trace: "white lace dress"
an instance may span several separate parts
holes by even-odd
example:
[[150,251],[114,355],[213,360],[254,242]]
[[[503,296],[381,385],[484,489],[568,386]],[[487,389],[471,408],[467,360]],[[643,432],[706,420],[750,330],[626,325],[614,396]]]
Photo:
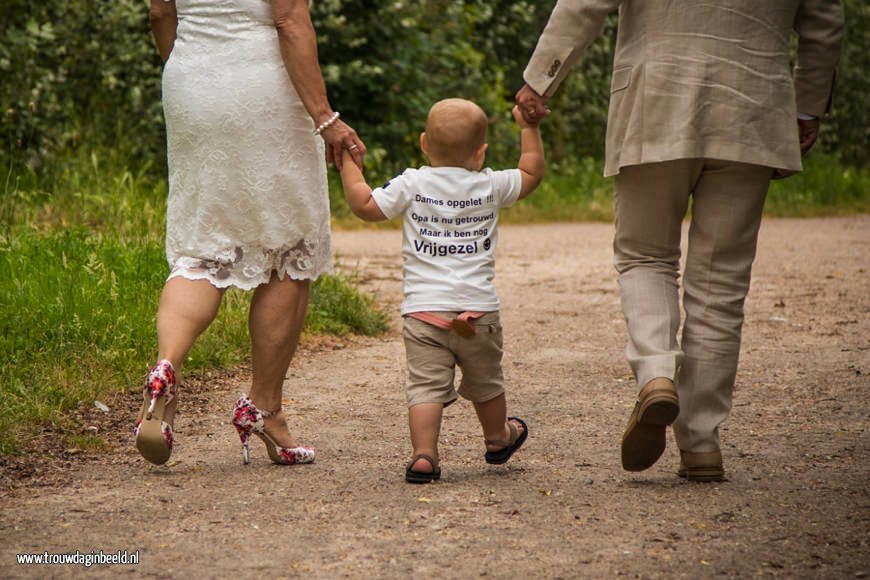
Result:
[[177,38],[163,74],[163,102],[168,136],[169,192],[167,215],[166,250],[172,276],[208,280],[216,286],[251,289],[269,280],[272,272],[295,279],[312,279],[331,268],[329,209],[323,141],[312,133],[314,126],[286,72],[281,56],[269,0],[177,0],[178,23]]

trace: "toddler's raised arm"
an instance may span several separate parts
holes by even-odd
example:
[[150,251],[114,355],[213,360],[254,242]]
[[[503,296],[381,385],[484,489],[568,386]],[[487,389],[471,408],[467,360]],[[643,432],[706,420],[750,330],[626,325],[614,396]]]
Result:
[[532,124],[525,120],[517,106],[512,109],[513,117],[521,128],[521,154],[518,164],[518,168],[522,174],[522,187],[519,199],[527,197],[538,185],[543,178],[545,169],[545,161],[542,141],[538,124]]
[[343,163],[340,171],[343,188],[349,207],[356,216],[366,221],[383,221],[387,219],[371,195],[372,189],[366,182],[361,170],[355,164],[349,151],[343,150]]

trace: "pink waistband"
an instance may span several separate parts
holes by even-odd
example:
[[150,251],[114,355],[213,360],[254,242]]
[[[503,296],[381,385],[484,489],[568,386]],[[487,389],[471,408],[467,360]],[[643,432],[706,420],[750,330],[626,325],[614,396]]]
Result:
[[409,313],[407,316],[421,321],[430,325],[445,329],[451,329],[457,332],[460,336],[467,337],[473,336],[476,332],[474,320],[481,317],[486,313],[473,311],[464,311],[452,320],[430,312],[417,312]]

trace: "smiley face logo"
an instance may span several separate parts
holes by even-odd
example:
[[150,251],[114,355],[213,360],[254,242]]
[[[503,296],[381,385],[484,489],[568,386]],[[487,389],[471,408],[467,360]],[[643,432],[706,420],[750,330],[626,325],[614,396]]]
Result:
[[485,251],[489,251],[489,250],[491,246],[491,240],[488,238],[484,240],[483,245]]

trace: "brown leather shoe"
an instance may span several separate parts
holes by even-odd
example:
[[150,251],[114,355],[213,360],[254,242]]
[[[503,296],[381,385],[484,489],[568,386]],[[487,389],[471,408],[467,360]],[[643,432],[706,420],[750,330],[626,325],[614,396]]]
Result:
[[722,456],[720,451],[692,453],[680,450],[680,454],[681,458],[680,465],[677,475],[690,481],[705,482],[720,482],[725,480]]
[[674,422],[680,411],[676,389],[672,380],[660,377],[649,381],[641,390],[622,439],[621,454],[623,469],[630,471],[641,471],[649,468],[661,457],[666,445],[666,427]]

